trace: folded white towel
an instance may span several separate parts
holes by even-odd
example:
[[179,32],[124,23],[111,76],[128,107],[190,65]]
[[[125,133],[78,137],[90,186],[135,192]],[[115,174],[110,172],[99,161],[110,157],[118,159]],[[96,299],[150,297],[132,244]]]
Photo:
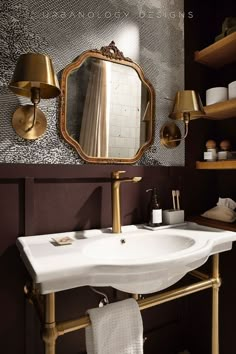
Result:
[[88,310],[88,312],[92,325],[86,328],[86,342],[87,354],[143,354],[143,328],[142,319],[137,302],[133,299],[126,299],[128,300],[121,301],[107,305],[101,308],[96,308]]
[[202,216],[207,218],[221,221],[226,222],[233,223],[236,219],[236,212],[235,212],[231,209],[227,207],[217,205],[216,207],[212,208],[201,215]]
[[236,202],[230,198],[219,198],[217,205],[217,206],[221,206],[229,208],[233,210],[236,209]]

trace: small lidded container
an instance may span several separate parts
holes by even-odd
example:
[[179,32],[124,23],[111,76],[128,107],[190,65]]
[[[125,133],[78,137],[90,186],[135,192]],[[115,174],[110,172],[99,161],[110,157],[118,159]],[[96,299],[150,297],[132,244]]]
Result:
[[218,152],[217,157],[218,155],[218,160],[225,160],[230,159],[232,155],[231,154],[229,150],[231,149],[231,145],[229,140],[223,140],[220,144],[220,149],[222,149]]
[[204,160],[207,161],[216,161],[217,157],[216,148],[216,142],[213,140],[209,140],[206,142],[206,146],[207,150],[208,151],[204,152]]

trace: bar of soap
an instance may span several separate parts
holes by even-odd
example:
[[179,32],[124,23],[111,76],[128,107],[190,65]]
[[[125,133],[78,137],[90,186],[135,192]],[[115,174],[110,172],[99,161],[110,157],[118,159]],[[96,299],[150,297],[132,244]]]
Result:
[[72,244],[73,241],[75,241],[71,238],[67,236],[63,236],[65,237],[61,237],[53,238],[53,241],[57,243],[55,244],[61,245],[65,245]]

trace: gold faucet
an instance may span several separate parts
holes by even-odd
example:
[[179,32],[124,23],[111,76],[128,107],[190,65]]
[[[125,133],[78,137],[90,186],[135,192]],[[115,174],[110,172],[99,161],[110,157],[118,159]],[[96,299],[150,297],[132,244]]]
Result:
[[134,177],[120,178],[120,174],[123,174],[127,171],[115,171],[111,173],[112,181],[112,232],[115,233],[121,233],[121,222],[120,193],[120,184],[124,182],[131,182],[135,183],[139,182],[142,178],[143,177]]

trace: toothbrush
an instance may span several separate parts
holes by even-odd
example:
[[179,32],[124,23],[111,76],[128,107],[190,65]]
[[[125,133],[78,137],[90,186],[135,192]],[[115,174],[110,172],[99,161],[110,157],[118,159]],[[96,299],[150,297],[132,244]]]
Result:
[[177,206],[177,210],[180,210],[180,204],[179,200],[180,196],[180,191],[178,190],[174,191],[176,192]]
[[176,206],[175,202],[176,192],[175,190],[172,190],[172,196],[173,206],[173,210],[176,210]]

